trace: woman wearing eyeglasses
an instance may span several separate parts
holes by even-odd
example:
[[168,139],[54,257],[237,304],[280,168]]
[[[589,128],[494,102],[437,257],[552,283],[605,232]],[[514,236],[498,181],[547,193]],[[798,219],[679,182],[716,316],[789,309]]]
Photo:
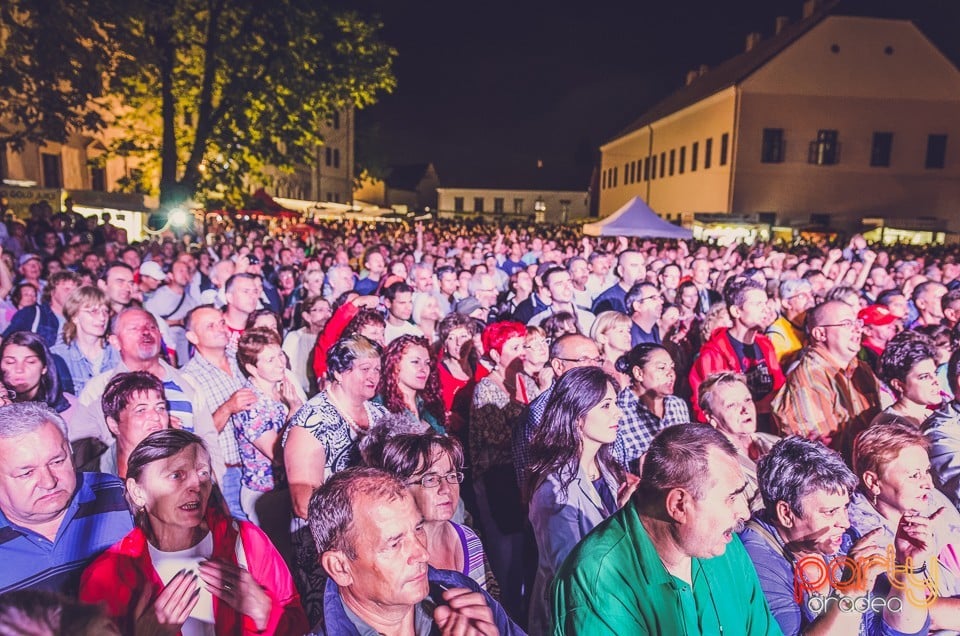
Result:
[[79,395],[87,382],[95,376],[113,369],[120,363],[119,353],[107,340],[110,312],[106,294],[95,286],[84,286],[74,290],[65,301],[63,311],[65,322],[62,333],[63,341],[51,348],[51,353],[63,359],[69,371],[73,395]]
[[482,544],[471,528],[451,521],[459,503],[464,459],[461,444],[454,438],[429,432],[422,434],[400,434],[386,440],[380,453],[372,453],[367,459],[371,465],[394,474],[406,483],[423,517],[427,551],[430,555],[429,564],[435,568],[460,572],[476,581],[484,590],[490,591],[488,587],[489,574]]
[[616,438],[621,412],[617,402],[618,387],[614,379],[599,367],[581,367],[568,370],[558,380],[545,410],[541,426],[535,431],[531,444],[532,469],[528,483],[532,489],[529,516],[538,547],[538,568],[531,597],[529,630],[531,634],[548,633],[550,624],[550,585],[558,569],[574,546],[598,524],[613,513],[628,500],[636,486],[637,479],[633,478],[628,485],[626,474],[613,459],[610,449]]

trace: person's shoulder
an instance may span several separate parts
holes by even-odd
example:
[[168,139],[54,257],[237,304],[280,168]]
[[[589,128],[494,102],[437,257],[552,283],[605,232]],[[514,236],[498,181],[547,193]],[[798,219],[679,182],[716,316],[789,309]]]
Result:
[[557,573],[557,579],[568,579],[576,578],[592,584],[605,572],[620,570],[625,563],[624,556],[627,551],[634,554],[629,560],[636,561],[639,556],[639,549],[635,542],[639,539],[632,536],[627,519],[628,515],[637,515],[631,504],[619,510],[599,524],[581,541],[573,549]]

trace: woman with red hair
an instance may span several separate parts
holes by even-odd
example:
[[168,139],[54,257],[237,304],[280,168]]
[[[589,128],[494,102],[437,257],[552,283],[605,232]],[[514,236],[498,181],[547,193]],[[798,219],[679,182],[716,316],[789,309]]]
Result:
[[401,414],[424,423],[440,434],[444,434],[444,407],[440,391],[440,382],[437,367],[433,362],[428,342],[425,337],[406,334],[397,338],[388,345],[384,353],[382,372],[376,400],[383,404],[389,412]]
[[516,480],[511,447],[514,429],[528,404],[540,393],[534,380],[523,373],[525,354],[526,327],[522,323],[509,321],[489,324],[481,334],[482,345],[493,365],[488,375],[479,381],[474,391],[469,420],[469,445],[477,510],[476,515],[488,548],[488,556],[495,576],[502,584],[501,603],[511,616],[522,616],[521,593],[524,575],[524,560],[523,556],[525,512]]

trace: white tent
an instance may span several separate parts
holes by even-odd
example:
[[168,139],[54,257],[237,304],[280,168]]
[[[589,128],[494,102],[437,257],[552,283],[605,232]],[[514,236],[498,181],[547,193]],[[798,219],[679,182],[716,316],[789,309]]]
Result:
[[604,219],[583,226],[583,234],[597,236],[619,236],[649,238],[664,238],[687,239],[692,238],[692,231],[688,229],[675,225],[661,218],[639,197],[633,197],[622,207]]

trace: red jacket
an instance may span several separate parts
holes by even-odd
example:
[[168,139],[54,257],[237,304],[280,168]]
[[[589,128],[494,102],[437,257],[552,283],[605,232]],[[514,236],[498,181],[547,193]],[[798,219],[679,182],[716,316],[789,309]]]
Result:
[[347,302],[338,308],[331,317],[320,334],[314,349],[313,368],[318,384],[322,387],[326,378],[327,370],[326,353],[338,340],[348,325],[359,313],[359,307],[351,302]]
[[[251,619],[240,614],[214,596],[215,631],[218,636],[306,634],[310,628],[288,568],[266,535],[256,526],[248,522],[236,522],[222,513],[214,506],[208,506],[206,520],[213,537],[213,558],[236,564],[236,540],[239,532],[246,557],[248,570],[272,600],[272,608],[266,629],[259,631]],[[143,530],[136,528],[119,542],[111,547],[86,568],[82,576],[80,586],[80,601],[87,603],[103,605],[124,636],[135,634],[135,609],[139,596],[149,582],[152,587],[152,603],[165,586],[151,563],[146,536]]]
[[[692,403],[694,416],[698,422],[706,422],[706,417],[699,405],[699,386],[709,375],[723,371],[745,373],[728,337],[728,330],[718,328],[702,348],[690,371],[689,380],[692,391]],[[758,334],[755,339],[755,343],[771,374],[773,381],[773,387],[770,393],[757,403],[758,413],[769,413],[771,401],[776,393],[785,383],[785,378],[771,342],[766,336]]]

